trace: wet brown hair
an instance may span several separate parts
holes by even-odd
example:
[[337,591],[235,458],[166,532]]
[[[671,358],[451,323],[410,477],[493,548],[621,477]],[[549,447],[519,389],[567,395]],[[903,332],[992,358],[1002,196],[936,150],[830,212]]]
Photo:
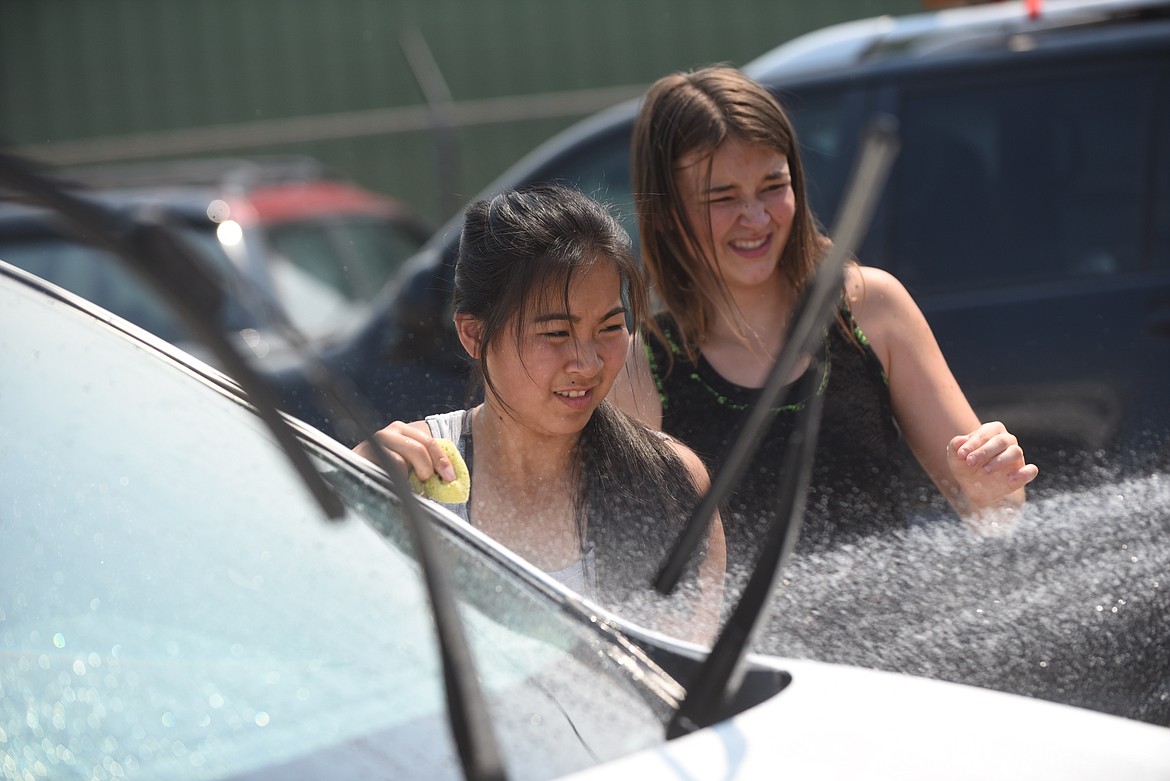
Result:
[[[732,67],[716,66],[690,72],[676,73],[656,81],[648,90],[633,129],[631,165],[643,262],[655,293],[678,324],[683,351],[693,362],[716,316],[734,305],[721,277],[708,262],[711,249],[688,218],[677,182],[677,167],[682,158],[695,153],[706,156],[708,181],[712,155],[728,138],[766,145],[787,157],[797,209],[780,262],[782,272],[798,294],[808,284],[827,245],[808,204],[796,134],[785,112],[767,89]],[[644,322],[653,333],[659,331],[651,318]]]

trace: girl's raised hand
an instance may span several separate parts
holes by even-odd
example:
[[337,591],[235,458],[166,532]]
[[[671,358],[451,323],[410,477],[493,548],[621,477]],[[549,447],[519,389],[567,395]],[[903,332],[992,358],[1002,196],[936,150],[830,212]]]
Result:
[[395,421],[355,447],[354,452],[372,462],[378,463],[376,448],[381,447],[407,471],[413,471],[420,481],[424,481],[437,473],[442,480],[449,482],[456,480],[456,470],[450,459],[435,438],[431,436],[425,422],[409,423]]
[[983,424],[971,433],[954,437],[948,445],[948,463],[953,479],[962,493],[961,506],[966,505],[977,514],[983,510],[998,507],[1017,506],[1023,502],[1022,488],[1038,476],[1038,467],[1026,462],[1024,453],[1017,440],[1000,421]]

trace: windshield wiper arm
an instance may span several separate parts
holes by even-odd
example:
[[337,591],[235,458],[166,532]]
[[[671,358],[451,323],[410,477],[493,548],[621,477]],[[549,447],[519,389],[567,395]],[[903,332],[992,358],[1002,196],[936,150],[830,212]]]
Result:
[[[832,318],[842,289],[845,266],[864,236],[897,150],[896,123],[892,117],[882,117],[870,124],[833,235],[833,244],[797,306],[789,336],[763,388],[706,495],[701,499],[653,584],[663,594],[673,590],[685,564],[705,535],[709,520],[740,477],[766,432],[770,412],[782,395],[799,356],[813,352]],[[784,563],[798,536],[819,425],[822,400],[814,384],[806,395],[810,399],[786,448],[781,470],[778,520],[769,530],[747,585],[708,655],[688,687],[687,694],[668,726],[669,739],[715,723],[724,717],[724,706],[743,678],[743,660]],[[819,372],[807,372],[805,382],[819,382]]]

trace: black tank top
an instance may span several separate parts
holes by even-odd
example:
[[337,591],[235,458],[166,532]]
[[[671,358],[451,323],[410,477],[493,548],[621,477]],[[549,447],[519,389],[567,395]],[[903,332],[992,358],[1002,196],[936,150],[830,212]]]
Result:
[[[846,303],[841,304],[842,319],[849,329],[835,323],[825,335],[827,367],[810,367],[809,371],[825,372],[818,392],[823,394],[823,412],[812,476],[798,550],[820,548],[905,521],[902,507],[907,456],[892,415],[889,391],[882,365],[856,324]],[[714,475],[723,463],[723,456],[759,392],[727,381],[700,355],[697,364],[690,364],[681,350],[677,326],[670,316],[662,313],[656,318],[667,340],[664,345],[652,336],[647,339],[647,352],[663,406],[663,429],[694,449]],[[805,399],[784,398],[756,455],[722,512],[730,569],[752,564],[766,530],[774,520],[779,468],[786,444]],[[667,351],[674,355],[672,369]]]

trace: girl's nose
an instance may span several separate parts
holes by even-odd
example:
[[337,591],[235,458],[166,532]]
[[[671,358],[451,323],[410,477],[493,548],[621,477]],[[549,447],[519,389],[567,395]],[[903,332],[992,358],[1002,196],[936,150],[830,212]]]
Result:
[[756,198],[744,199],[742,204],[741,219],[745,224],[754,225],[765,223],[768,219],[767,211],[764,202],[760,199]]
[[576,341],[574,352],[570,359],[569,370],[588,377],[597,373],[603,367],[603,361],[600,352],[595,344],[588,340],[580,341]]

